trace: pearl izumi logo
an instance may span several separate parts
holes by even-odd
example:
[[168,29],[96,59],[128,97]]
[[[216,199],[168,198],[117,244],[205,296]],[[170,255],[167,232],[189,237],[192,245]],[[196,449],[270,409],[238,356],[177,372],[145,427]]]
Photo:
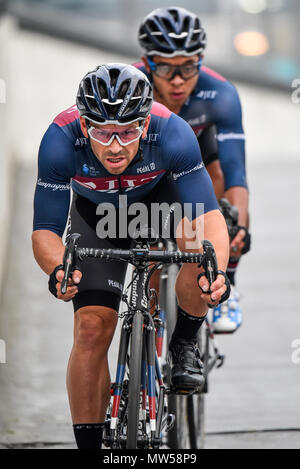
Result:
[[5,364],[6,362],[6,345],[4,340],[0,339],[0,364]]

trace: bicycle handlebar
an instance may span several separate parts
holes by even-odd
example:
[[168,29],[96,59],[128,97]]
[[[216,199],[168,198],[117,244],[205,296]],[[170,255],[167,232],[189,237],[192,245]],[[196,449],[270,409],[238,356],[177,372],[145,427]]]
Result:
[[169,263],[202,263],[203,254],[197,253],[189,253],[177,251],[154,251],[143,248],[136,248],[128,250],[112,249],[100,249],[81,248],[77,249],[78,258],[82,260],[85,258],[97,258],[107,260],[107,261],[112,260],[132,262],[137,261]]
[[79,234],[71,234],[66,245],[63,261],[64,271],[64,276],[62,281],[61,290],[62,294],[66,294],[68,279],[77,260],[82,260],[86,258],[93,258],[102,259],[108,261],[112,260],[119,261],[129,262],[135,265],[142,265],[152,262],[180,264],[183,263],[196,263],[203,267],[210,284],[216,279],[218,272],[217,260],[213,246],[209,241],[205,240],[202,242],[204,254],[196,253],[176,251],[154,251],[147,248],[135,248],[127,250],[115,249],[99,249],[78,247]]

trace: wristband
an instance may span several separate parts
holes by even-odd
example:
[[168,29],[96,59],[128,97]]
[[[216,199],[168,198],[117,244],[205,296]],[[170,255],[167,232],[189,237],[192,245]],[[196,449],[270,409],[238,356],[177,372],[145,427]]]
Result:
[[243,239],[243,241],[245,244],[241,251],[242,254],[245,254],[249,252],[251,247],[251,235],[246,227],[242,226],[238,226],[239,230],[244,230],[245,232],[245,236]]
[[63,270],[63,266],[64,267],[61,263],[60,265],[58,265],[50,275],[49,277],[48,286],[50,292],[57,298],[57,293],[56,284],[59,283],[56,277],[56,273],[60,270]]

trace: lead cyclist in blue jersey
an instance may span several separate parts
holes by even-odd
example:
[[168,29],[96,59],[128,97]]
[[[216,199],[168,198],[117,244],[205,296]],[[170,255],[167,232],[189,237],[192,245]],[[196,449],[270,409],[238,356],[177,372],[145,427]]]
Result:
[[[156,100],[187,121],[198,138],[204,163],[211,177],[217,198],[226,197],[230,203],[238,208],[239,217],[235,235],[231,242],[230,260],[227,271],[231,284],[235,285],[235,273],[240,257],[250,249],[250,235],[248,231],[248,190],[245,165],[245,139],[242,123],[241,107],[237,92],[233,85],[214,71],[202,65],[203,55],[206,45],[206,35],[199,18],[184,8],[172,7],[156,9],[146,16],[140,27],[138,36],[140,45],[145,51],[142,62],[135,65],[146,74],[154,86],[154,96]],[[232,288],[230,297],[226,303],[215,308],[213,314],[213,325],[215,332],[233,332],[241,325],[242,317],[238,301],[238,293]]]
[[[115,330],[126,270],[124,263],[87,260],[82,264],[80,272],[75,266],[66,294],[62,296],[61,289],[64,247],[62,239],[68,217],[71,186],[73,193],[67,236],[76,232],[81,234],[79,246],[99,248],[130,248],[131,239],[111,231],[106,236],[98,228],[104,214],[101,208],[114,207],[117,219],[124,208],[129,211],[137,201],[152,209],[154,203],[168,203],[172,214],[175,201],[179,205],[190,204],[192,225],[195,231],[203,228],[204,236],[214,244],[220,271],[210,290],[208,281],[195,265],[184,264],[179,273],[176,286],[179,309],[178,319],[170,345],[171,377],[174,386],[191,390],[203,383],[202,365],[196,343],[197,335],[207,313],[209,304],[217,305],[229,297],[230,284],[225,272],[229,255],[227,226],[218,206],[210,178],[203,164],[197,140],[190,126],[182,119],[162,105],[153,102],[151,85],[144,74],[131,65],[107,64],[99,67],[85,76],[79,86],[76,105],[58,115],[50,125],[41,142],[39,154],[39,167],[34,206],[33,249],[36,260],[49,277],[49,291],[60,300],[72,300],[74,311],[74,342],[68,366],[67,384],[75,438],[79,449],[100,449],[105,416],[110,397],[110,379],[107,354]],[[187,236],[178,229],[175,236],[179,249],[187,250]],[[203,214],[197,214],[197,203],[204,204]],[[179,229],[183,223],[180,218],[176,225]],[[167,215],[163,222],[172,218]],[[124,202],[125,195],[129,207]]]

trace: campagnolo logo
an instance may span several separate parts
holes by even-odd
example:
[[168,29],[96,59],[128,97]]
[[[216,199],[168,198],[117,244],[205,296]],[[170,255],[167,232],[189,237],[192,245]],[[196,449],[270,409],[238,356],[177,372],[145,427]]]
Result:
[[37,185],[42,187],[46,189],[52,189],[52,191],[61,191],[70,190],[70,184],[62,185],[58,184],[54,184],[42,181],[40,177],[37,182]]

